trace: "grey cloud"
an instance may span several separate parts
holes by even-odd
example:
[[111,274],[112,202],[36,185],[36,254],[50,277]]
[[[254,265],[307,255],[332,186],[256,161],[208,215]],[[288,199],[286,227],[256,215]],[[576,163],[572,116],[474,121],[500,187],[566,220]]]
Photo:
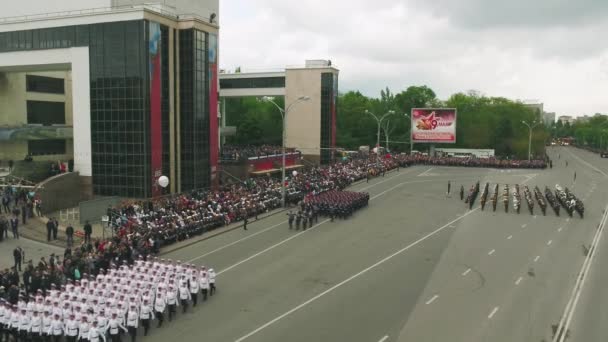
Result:
[[456,25],[475,29],[497,27],[567,27],[594,22],[605,21],[608,14],[608,1],[604,0],[431,0],[410,0],[422,8],[430,9],[435,15],[448,17]]

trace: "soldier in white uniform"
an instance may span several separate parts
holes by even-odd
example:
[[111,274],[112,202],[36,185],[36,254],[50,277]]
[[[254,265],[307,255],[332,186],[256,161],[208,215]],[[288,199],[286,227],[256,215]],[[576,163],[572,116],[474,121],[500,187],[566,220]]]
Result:
[[137,331],[139,319],[139,313],[135,304],[131,304],[127,313],[127,323],[126,323],[129,333],[131,337],[131,342],[135,342],[136,341]]
[[27,313],[27,309],[21,309],[21,314],[19,318],[19,323],[18,328],[19,334],[21,341],[27,341],[28,339],[28,335],[30,327],[30,318],[28,314]]
[[19,337],[19,330],[20,314],[16,305],[12,305],[12,309],[8,323],[8,326],[10,330],[10,334],[14,337],[14,341],[17,341]]
[[90,329],[90,325],[86,314],[83,314],[79,326],[79,338],[80,342],[85,342],[89,341],[89,337],[88,334]]
[[30,335],[33,342],[38,342],[42,340],[42,318],[39,314],[38,311],[34,310],[33,315],[30,322]]
[[50,336],[48,332],[51,328],[52,318],[49,310],[45,310],[43,315],[42,318],[42,332],[43,340],[47,341],[51,338],[48,337]]
[[140,317],[142,324],[144,328],[144,336],[147,336],[150,325],[150,321],[152,318],[152,309],[147,299],[144,299],[142,304],[140,307]]
[[69,318],[65,321],[64,325],[64,329],[66,337],[67,342],[76,342],[79,332],[79,324],[75,317],[75,313],[69,313]]
[[203,271],[201,271],[200,278],[199,280],[201,289],[202,289],[203,301],[206,301],[207,299],[209,288],[210,286],[208,277],[207,273],[204,269],[204,267],[203,266]]
[[208,273],[210,286],[210,296],[214,296],[213,295],[216,290],[216,274],[213,268],[210,268]]
[[120,333],[119,329],[122,329],[125,333],[128,331],[123,325],[117,317],[117,315],[115,311],[112,315],[112,316],[108,322],[107,330],[109,333],[112,342],[119,342],[121,341],[120,337]]
[[164,320],[164,313],[166,306],[166,302],[165,297],[163,293],[159,291],[156,296],[154,304],[154,310],[158,321],[158,325],[159,329],[162,325]]
[[188,302],[191,298],[190,292],[188,288],[185,280],[180,280],[180,285],[178,289],[178,293],[180,301],[180,305],[182,306],[182,312],[185,313],[187,309],[188,303]]
[[169,317],[169,321],[172,321],[172,319],[176,312],[176,307],[178,304],[177,294],[173,286],[174,285],[169,285],[166,294],[166,304],[168,305]]
[[51,322],[50,328],[48,329],[47,333],[51,338],[53,342],[60,342],[62,336],[64,332],[64,328],[63,324],[60,319],[60,315],[55,313],[54,318]]
[[98,342],[103,339],[103,342],[107,341],[106,340],[103,329],[97,326],[97,322],[93,320],[92,325],[89,329],[88,334],[88,341],[91,342]]
[[189,281],[190,292],[193,304],[193,307],[196,307],[198,300],[198,294],[200,290],[200,286],[198,278],[195,273],[190,272]]

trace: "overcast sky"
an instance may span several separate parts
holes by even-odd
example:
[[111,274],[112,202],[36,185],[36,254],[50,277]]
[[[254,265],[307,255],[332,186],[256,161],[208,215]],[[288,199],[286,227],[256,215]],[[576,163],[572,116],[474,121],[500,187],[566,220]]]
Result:
[[500,96],[524,100],[537,99],[544,103],[546,111],[554,111],[559,115],[580,115],[608,111],[608,0],[500,0],[221,0],[221,66],[229,70],[241,65],[245,69],[281,68],[287,65],[303,64],[305,59],[330,59],[340,70],[340,91],[359,90],[368,96],[378,96],[380,89],[388,85],[395,93],[412,85],[429,85],[443,100],[456,92],[474,89],[491,96]]

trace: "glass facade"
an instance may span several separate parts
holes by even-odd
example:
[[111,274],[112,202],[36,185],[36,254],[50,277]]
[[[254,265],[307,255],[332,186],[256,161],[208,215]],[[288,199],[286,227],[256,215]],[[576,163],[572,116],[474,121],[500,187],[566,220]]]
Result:
[[53,124],[63,125],[66,123],[65,114],[65,103],[63,102],[38,101],[26,100],[27,116],[27,124],[40,124],[46,126],[55,125]]
[[250,78],[228,79],[224,79],[220,80],[220,85],[222,89],[235,89],[258,88],[285,88],[285,77],[265,77],[263,78]]
[[[154,196],[153,184],[158,165],[157,155],[152,153],[152,149],[161,151],[160,168],[165,175],[170,175],[170,121],[169,73],[172,67],[174,72],[179,72],[179,93],[175,90],[175,109],[179,100],[180,121],[176,121],[175,135],[180,141],[180,151],[176,142],[174,152],[182,160],[177,177],[181,178],[181,190],[209,187],[210,183],[210,126],[209,43],[208,33],[192,29],[174,31],[174,40],[179,37],[179,45],[174,47],[174,53],[179,54],[179,66],[169,64],[169,28],[160,24],[160,38],[152,37],[151,24],[146,20],[131,21],[95,24],[0,33],[0,52],[77,47],[89,46],[92,156],[92,176],[93,192],[97,195],[109,195],[138,198]],[[157,92],[157,73],[154,57],[160,55],[160,137],[162,148],[158,149],[157,130],[157,113],[158,96],[151,98],[151,87]],[[38,116],[34,121],[44,123]],[[59,120],[52,119],[52,124]]]
[[[148,20],[131,21],[95,24],[0,33],[0,52],[89,46],[90,70],[91,122],[93,191],[97,195],[111,195],[129,197],[149,197],[151,193],[150,154],[149,126],[150,128],[148,41]],[[163,77],[163,94],[168,93],[168,77]],[[168,116],[168,106],[165,105],[164,115]],[[164,40],[164,44],[168,44],[168,40]]]
[[321,149],[320,156],[320,161],[322,165],[331,162],[333,152],[332,150],[334,142],[334,129],[336,105],[334,101],[334,83],[335,81],[333,73],[321,73],[321,138],[320,145]]
[[65,90],[64,79],[60,78],[46,77],[42,76],[30,75],[26,75],[26,92],[34,92],[56,94],[65,94]]
[[209,92],[208,85],[208,60],[207,47],[208,41],[207,33],[193,29],[179,31],[180,81],[180,143],[181,147],[180,156],[180,169],[181,191],[210,187],[209,115],[208,96]]

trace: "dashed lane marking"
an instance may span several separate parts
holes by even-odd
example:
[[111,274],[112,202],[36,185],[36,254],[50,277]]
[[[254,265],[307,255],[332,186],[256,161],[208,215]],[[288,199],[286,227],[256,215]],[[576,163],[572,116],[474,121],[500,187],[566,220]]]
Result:
[[537,262],[540,258],[540,256],[536,256],[534,260],[534,262]]
[[471,268],[467,269],[464,273],[463,271],[462,276],[466,276],[471,270]]
[[414,247],[444,230],[452,224],[462,219],[478,210],[478,207],[470,211],[440,227],[392,254],[366,268],[324,291],[282,314],[269,321],[234,341],[237,342],[241,342],[245,340],[293,313],[312,303],[331,292],[374,269],[390,260]]
[[487,254],[489,255],[493,255],[494,254],[496,250],[494,249],[493,249]]
[[438,298],[439,298],[439,295],[434,295],[434,296],[427,301],[426,300],[426,305],[430,305],[432,303]]
[[547,242],[547,246],[550,246],[552,244],[552,240],[550,240]]
[[513,235],[511,235],[506,238],[509,240],[511,240],[513,237]]
[[523,279],[523,277],[519,277],[515,282],[515,285],[519,285]]
[[499,309],[498,305],[497,307],[496,307],[492,310],[488,316],[488,319],[492,319],[492,317],[496,314]]

